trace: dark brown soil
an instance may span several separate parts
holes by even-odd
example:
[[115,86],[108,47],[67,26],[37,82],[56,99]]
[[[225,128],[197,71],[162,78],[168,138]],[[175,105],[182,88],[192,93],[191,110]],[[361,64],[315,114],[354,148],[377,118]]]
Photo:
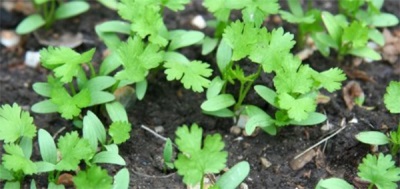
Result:
[[[232,120],[215,118],[201,114],[200,105],[205,98],[203,94],[194,93],[183,88],[179,82],[167,82],[163,73],[159,72],[152,74],[149,80],[149,89],[143,101],[138,101],[128,109],[129,118],[133,126],[130,140],[124,144],[120,146],[120,151],[126,162],[131,176],[131,188],[185,188],[179,176],[173,172],[164,173],[161,166],[163,145],[163,141],[139,127],[145,125],[150,128],[161,126],[165,129],[161,134],[166,137],[174,138],[174,133],[177,127],[186,124],[197,123],[204,128],[205,133],[221,133],[226,144],[226,149],[229,153],[228,168],[240,161],[245,160],[251,164],[251,173],[244,182],[251,188],[314,188],[319,179],[334,176],[345,178],[348,182],[353,183],[357,172],[357,167],[363,157],[370,151],[369,146],[361,144],[355,140],[354,135],[361,131],[368,130],[378,130],[385,131],[394,130],[400,121],[399,116],[390,114],[385,108],[383,102],[383,96],[386,87],[391,80],[400,80],[400,76],[394,67],[399,67],[400,60],[394,65],[383,62],[364,63],[355,69],[366,72],[374,81],[358,80],[366,96],[365,106],[374,107],[371,111],[361,107],[356,107],[351,111],[346,108],[341,90],[331,94],[325,93],[331,97],[331,102],[318,106],[318,111],[327,113],[329,123],[333,124],[334,128],[327,132],[321,130],[321,125],[310,127],[297,127],[291,126],[281,129],[277,136],[270,136],[261,132],[253,137],[237,136],[231,133],[230,129],[233,124]],[[32,89],[33,83],[45,80],[47,71],[41,68],[34,69],[24,66],[24,50],[38,50],[43,47],[38,44],[33,35],[27,35],[22,51],[6,49],[1,46],[0,63],[0,104],[8,104],[17,103],[27,110],[35,103],[42,99]],[[83,51],[93,47],[97,48],[96,61],[99,62],[100,53],[105,47],[96,36],[93,29],[97,23],[118,18],[117,14],[95,3],[91,10],[77,19],[69,20],[56,24],[55,31],[65,29],[79,31],[84,35],[85,41],[78,49]],[[296,172],[289,167],[289,161],[296,155],[322,139],[331,132],[339,128],[342,123],[348,127],[319,148],[323,153],[324,157],[322,162],[315,159]],[[180,28],[193,29],[189,24],[191,18],[197,14],[206,14],[199,1],[188,6],[186,11],[176,14],[167,12],[166,17],[169,28]],[[45,128],[54,133],[63,126],[72,129],[72,124],[62,120],[56,115],[45,115],[32,113],[36,124],[40,128]],[[339,65],[334,59],[322,57],[319,53],[315,53],[312,57],[305,61],[318,70],[325,70]],[[6,22],[1,18],[0,29],[11,29],[23,18],[20,14],[7,12],[1,8],[0,15],[7,15],[11,18]],[[392,0],[385,3],[384,10],[400,16],[400,2]],[[264,108],[270,108],[256,94],[250,93],[245,103],[258,105]],[[184,51],[191,59],[200,59],[212,61],[212,57],[201,58],[199,48],[192,48]],[[328,4],[333,4],[327,9],[334,10],[336,3],[320,1],[318,5],[325,9]],[[262,84],[270,83],[271,76],[263,75],[257,83]],[[273,164],[268,168],[263,167],[260,160],[262,157],[267,159]],[[351,59],[347,59],[340,67],[346,68],[350,65]],[[115,173],[116,167],[109,167],[110,173]],[[289,26],[283,25],[291,31],[296,30]],[[380,150],[387,151],[386,147]],[[77,24],[67,24],[72,22]],[[46,186],[45,182],[42,187]]]

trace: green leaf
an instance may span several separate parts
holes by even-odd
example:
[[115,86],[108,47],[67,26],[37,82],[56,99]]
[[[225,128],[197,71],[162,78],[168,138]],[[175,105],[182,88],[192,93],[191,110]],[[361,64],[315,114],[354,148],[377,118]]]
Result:
[[191,1],[189,0],[163,0],[161,1],[162,5],[163,5],[176,12],[177,11],[179,10],[183,10],[184,9],[184,5],[189,3]]
[[383,35],[379,30],[375,29],[369,29],[368,36],[368,38],[375,42],[376,43],[381,46],[384,46],[385,42],[384,36]]
[[316,104],[314,99],[306,97],[296,99],[290,95],[286,93],[283,93],[278,95],[278,102],[279,106],[283,109],[288,110],[288,114],[289,118],[294,119],[294,120],[299,122],[308,118],[309,113],[314,112],[316,108]]
[[109,176],[106,170],[102,170],[99,166],[93,166],[91,167],[85,171],[79,171],[77,175],[73,177],[73,182],[77,189],[97,188],[98,189],[108,189],[112,188],[112,177]]
[[79,15],[89,10],[90,6],[87,2],[81,1],[74,1],[70,2],[67,2],[62,4],[56,9],[55,14],[55,19],[60,20],[60,19],[64,19]]
[[369,29],[360,22],[356,21],[355,21],[351,23],[349,27],[344,28],[342,38],[342,44],[346,44],[350,43],[352,44],[352,48],[356,48],[365,47],[368,41],[368,35]]
[[203,6],[207,8],[209,12],[213,13],[213,14],[219,21],[223,21],[224,22],[228,21],[230,13],[232,9],[240,9],[244,7],[249,1],[236,1],[216,0],[204,0],[203,5]]
[[291,120],[290,123],[292,125],[305,126],[309,126],[318,124],[323,122],[327,119],[326,115],[316,112],[311,112],[307,115],[309,116],[305,119],[300,121]]
[[232,49],[233,50],[232,59],[234,61],[236,61],[246,57],[246,56],[250,55],[252,48],[253,45],[257,43],[257,36],[260,31],[261,30],[256,27],[250,23],[245,23],[238,21],[235,22],[230,24],[224,31],[223,38],[226,42]]
[[265,86],[259,85],[255,85],[254,88],[258,95],[259,95],[266,101],[270,104],[275,107],[278,107],[277,100],[277,96],[276,92],[269,88]]
[[384,96],[384,102],[386,107],[390,112],[391,113],[400,113],[400,82],[395,81],[391,81],[386,89],[386,92]]
[[217,65],[221,73],[223,73],[225,72],[227,67],[230,63],[232,58],[232,50],[227,41],[223,39],[219,43],[217,51],[216,58]]
[[44,161],[38,161],[40,162],[35,162],[35,164],[37,168],[37,173],[41,173],[50,172],[55,170],[55,165],[52,163],[51,163]]
[[[245,128],[246,133],[250,135],[253,133],[257,126],[258,127],[264,128],[268,127],[272,127],[275,128],[274,125],[274,120],[267,114],[263,112],[259,114],[251,116],[249,120],[247,122]],[[275,131],[268,134],[274,135],[276,134],[276,128],[271,131]]]
[[36,113],[53,113],[58,111],[58,106],[49,100],[45,100],[34,104],[31,108],[32,111]]
[[350,54],[361,57],[366,58],[368,58],[372,60],[380,60],[382,59],[381,55],[374,50],[370,48],[365,46],[366,47],[361,47],[356,49],[352,49],[349,51],[349,55]]
[[4,188],[5,189],[14,189],[21,188],[20,183],[19,181],[15,181],[13,182],[9,181],[5,183]]
[[191,185],[199,183],[204,174],[213,173],[217,173],[226,166],[227,156],[227,152],[223,151],[224,145],[222,138],[219,134],[209,135],[206,137],[202,146],[202,129],[195,124],[193,124],[190,129],[185,125],[177,129],[175,142],[182,153],[178,154],[178,158],[175,162],[175,166],[177,169],[179,174],[183,176],[183,182],[186,184]]
[[48,185],[48,189],[65,189],[65,186],[63,185],[58,185],[52,182],[51,181]]
[[0,107],[0,140],[4,140],[5,143],[12,143],[16,141],[22,137],[26,137],[32,139],[36,134],[36,127],[33,123],[33,119],[28,112],[22,111],[21,107],[14,103],[12,106],[8,105],[4,105]]
[[113,122],[120,121],[128,121],[128,117],[126,111],[124,107],[120,102],[116,101],[109,103],[106,104],[106,109],[108,114],[110,118]]
[[370,182],[375,185],[376,185],[378,189],[394,189],[398,187],[396,182],[400,181],[400,168],[396,167],[391,155],[384,156],[381,152],[378,157],[373,155],[369,154],[363,159],[361,164],[359,164],[358,169],[358,176],[363,180]]
[[193,61],[189,63],[185,63],[174,61],[169,61],[164,64],[165,69],[166,68],[165,72],[167,76],[167,80],[171,81],[172,80],[181,80],[181,82],[184,86],[184,88],[189,89],[191,88],[194,92],[203,92],[205,88],[209,87],[210,81],[206,78],[212,75],[212,71],[209,67],[209,64],[198,61]]
[[113,10],[117,10],[118,6],[118,2],[119,4],[118,0],[96,0],[108,8]]
[[102,151],[94,156],[92,160],[93,163],[101,163],[114,164],[124,166],[126,165],[125,160],[117,153],[110,151]]
[[238,187],[244,180],[248,175],[250,171],[250,167],[249,163],[245,161],[242,161],[238,163],[231,168],[220,177],[215,184],[221,188],[219,189],[234,189]]
[[58,163],[56,166],[56,170],[63,170],[67,171],[72,170],[76,170],[81,160],[85,160],[86,161],[90,160],[93,156],[95,152],[91,147],[90,144],[87,139],[79,138],[78,134],[75,130],[74,132],[68,133],[63,136],[60,137],[57,144],[62,158]]
[[142,100],[144,97],[146,93],[148,84],[147,85],[147,80],[142,80],[144,81],[137,82],[136,85],[136,95],[138,100]]
[[[172,160],[173,152],[173,148],[171,140],[168,137],[165,143],[163,152],[164,164],[168,166],[168,168],[172,169],[173,168],[173,164],[170,164],[174,161]],[[171,167],[167,165],[172,165],[172,167]]]
[[40,95],[46,97],[50,97],[51,89],[51,88],[49,84],[44,82],[37,82],[35,83],[34,83],[32,87],[35,92]]
[[21,23],[19,23],[16,29],[16,33],[20,34],[21,35],[26,34],[32,32],[45,25],[45,21],[41,15],[39,14],[32,14],[24,19]]
[[38,140],[40,151],[41,156],[43,160],[50,163],[55,164],[57,163],[57,151],[56,146],[52,137],[46,130],[42,129],[40,129],[38,133]]
[[329,178],[327,179],[321,179],[318,183],[316,187],[316,189],[354,189],[354,187],[344,180],[339,178]]
[[117,173],[114,177],[113,189],[128,189],[129,187],[129,178],[130,180],[129,172],[127,168],[124,168],[117,172]]
[[224,81],[218,76],[216,77],[212,80],[208,89],[207,90],[206,95],[207,99],[209,99],[218,95],[221,91],[225,83],[225,81]]
[[34,179],[32,179],[30,185],[30,189],[38,189],[36,187],[36,183]]
[[116,80],[112,77],[108,76],[98,76],[88,80],[88,81],[82,88],[82,89],[86,88],[90,91],[101,91],[110,87],[114,84],[115,84]]
[[113,20],[111,21],[107,21],[100,24],[96,25],[96,32],[107,33],[120,33],[129,35],[131,33],[130,26],[128,23],[121,21],[117,20]]
[[223,108],[225,109],[222,109],[214,111],[203,111],[205,110],[201,111],[205,114],[211,115],[216,117],[220,117],[224,118],[233,117],[235,116],[235,113],[231,110],[227,108]]
[[112,123],[109,130],[109,134],[112,138],[115,144],[120,144],[124,142],[130,138],[131,125],[129,122],[125,121],[118,121]]
[[342,28],[336,19],[331,13],[324,11],[322,13],[322,19],[327,30],[330,35],[336,43],[337,44],[339,44],[341,40],[340,41],[343,31],[343,29]]
[[318,73],[319,72],[314,72],[313,71],[312,76],[318,84],[320,86],[324,88],[330,92],[333,92],[341,88],[341,82],[345,80],[346,78],[345,73],[344,75],[343,71],[338,68],[331,68],[331,69]]
[[296,0],[287,0],[288,5],[290,10],[293,14],[294,15],[300,17],[304,15],[303,10],[301,6],[301,5],[300,1]]
[[81,64],[85,63],[90,62],[95,52],[95,49],[92,49],[82,54],[80,54],[69,48],[65,47],[59,47],[57,48],[53,47],[49,47],[46,49],[42,49],[40,52],[40,59],[43,66],[47,68],[51,69],[55,72],[55,76],[59,78],[63,83],[67,83],[72,81],[73,77],[77,76],[81,68]]
[[218,39],[212,38],[206,36],[203,40],[202,45],[202,50],[201,54],[204,55],[206,55],[210,53],[215,49],[218,44]]
[[2,180],[6,180],[11,181],[9,180],[14,180],[14,177],[12,172],[4,167],[4,166],[0,164],[0,179]]
[[280,8],[278,1],[279,0],[251,0],[251,2],[247,4],[246,5],[244,9],[242,10],[243,20],[246,22],[254,22],[255,26],[260,26],[269,15],[278,13],[278,12]]
[[357,140],[364,143],[374,145],[384,145],[389,143],[389,138],[384,134],[380,132],[376,131],[364,131],[359,133],[355,136]]
[[291,23],[296,23],[300,24],[305,23],[310,24],[314,22],[315,22],[315,20],[314,15],[302,16],[297,16],[286,11],[279,11],[280,14],[282,18],[283,19],[288,22]]
[[143,81],[149,72],[150,69],[155,68],[159,66],[163,60],[163,52],[159,51],[161,49],[157,45],[151,44],[145,45],[143,41],[140,38],[136,37],[134,38],[129,38],[127,42],[121,44],[117,52],[122,62],[124,69],[116,74],[115,77],[120,80],[126,80],[134,82],[138,82]]
[[231,106],[235,104],[235,100],[231,94],[220,94],[220,95],[212,97],[201,104],[201,109],[205,111],[215,111],[223,109]]
[[20,140],[19,145],[22,149],[24,154],[27,159],[30,159],[32,154],[33,144],[33,140],[31,138],[23,137]]
[[45,3],[51,0],[34,0],[34,3],[38,5]]
[[15,144],[5,144],[3,147],[5,152],[6,153],[2,155],[3,166],[7,169],[16,172],[21,171],[26,175],[31,175],[37,172],[37,168],[35,164],[29,159],[26,158],[21,147]]
[[97,105],[104,104],[111,101],[115,100],[115,96],[112,94],[108,92],[102,91],[92,91],[94,92],[90,92],[90,98],[91,100],[89,105],[87,106],[92,106]]
[[169,32],[169,40],[171,40],[171,41],[168,47],[168,50],[171,51],[184,47],[192,45],[197,43],[203,40],[204,36],[205,36],[204,33],[197,31],[192,31],[178,30],[174,30]]
[[90,144],[93,150],[97,150],[98,144],[97,140],[98,142],[99,140],[102,145],[106,144],[106,133],[105,128],[101,121],[100,120],[95,114],[90,111],[89,110],[87,114],[83,119],[83,129],[82,127],[83,138],[87,139],[87,140]]
[[387,27],[394,26],[398,25],[399,21],[399,20],[395,15],[387,13],[380,13],[382,14],[374,15],[372,16],[370,25],[377,27]]

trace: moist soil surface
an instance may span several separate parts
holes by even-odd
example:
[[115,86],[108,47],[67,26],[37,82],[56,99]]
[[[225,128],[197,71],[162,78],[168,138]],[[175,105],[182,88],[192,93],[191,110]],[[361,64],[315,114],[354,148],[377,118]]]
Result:
[[[255,136],[246,136],[241,133],[231,132],[231,128],[234,124],[233,120],[212,117],[202,114],[200,107],[205,98],[204,94],[195,93],[183,88],[179,82],[168,82],[163,72],[150,73],[147,94],[143,100],[132,103],[128,109],[129,119],[133,126],[130,140],[120,146],[120,153],[125,160],[130,173],[130,188],[186,188],[178,174],[173,170],[164,173],[162,165],[162,154],[164,141],[141,128],[142,124],[153,130],[158,126],[162,126],[161,135],[173,139],[176,128],[184,124],[189,125],[196,123],[202,127],[206,134],[221,133],[229,155],[227,166],[231,167],[241,161],[248,161],[252,169],[244,182],[249,188],[314,188],[320,179],[334,176],[343,178],[360,189],[368,186],[357,178],[357,166],[365,155],[371,151],[370,147],[356,141],[354,136],[361,131],[374,130],[386,132],[395,129],[400,120],[398,116],[390,114],[384,107],[383,98],[386,87],[391,80],[400,81],[400,61],[392,64],[383,61],[364,63],[357,67],[352,66],[352,58],[347,58],[340,64],[332,57],[325,58],[317,52],[304,61],[319,72],[334,67],[340,67],[350,73],[363,72],[370,78],[358,77],[344,81],[343,86],[352,81],[357,81],[366,95],[364,107],[355,106],[352,110],[348,109],[343,99],[343,94],[341,90],[334,93],[323,93],[330,97],[330,102],[319,105],[317,111],[325,113],[328,118],[326,123],[309,127],[290,126],[282,128],[275,137],[259,131]],[[8,104],[17,103],[29,112],[32,105],[43,99],[32,90],[33,83],[45,81],[48,71],[43,68],[32,68],[24,65],[24,52],[30,50],[37,51],[43,48],[33,34],[23,37],[23,43],[20,48],[8,49],[1,45],[0,68],[0,104]],[[90,11],[77,18],[59,22],[54,25],[52,32],[56,33],[65,30],[83,33],[83,44],[76,49],[81,52],[96,47],[97,51],[94,61],[97,66],[101,60],[101,52],[106,48],[94,32],[94,26],[101,22],[118,18],[117,13],[107,9],[94,2]],[[165,18],[169,28],[195,29],[189,22],[196,15],[201,14],[207,19],[212,18],[201,5],[201,2],[195,1],[187,6],[186,11],[175,13],[166,11]],[[57,116],[31,113],[37,126],[46,129],[53,134],[65,128],[60,134],[73,129],[73,125]],[[347,127],[330,139],[313,150],[317,155],[300,170],[292,170],[289,164],[293,157],[342,127]],[[24,17],[20,13],[12,12],[1,9],[1,29],[14,29],[16,25]],[[200,47],[192,47],[181,51],[191,59],[198,59],[215,64],[212,56],[202,57]],[[245,102],[249,104],[254,104],[266,110],[273,110],[260,97],[251,91]],[[400,1],[386,1],[383,10],[400,16]],[[314,3],[318,8],[335,12],[337,2],[321,1]],[[271,75],[262,75],[256,84],[271,85]],[[47,186],[46,176],[38,177],[40,187]],[[106,166],[110,174],[114,174],[120,167]],[[286,31],[296,32],[293,26],[283,24]],[[39,159],[39,151],[35,146],[34,158]],[[272,165],[265,165],[261,159],[269,161]],[[380,147],[380,151],[387,152],[388,148]],[[327,125],[331,126],[329,130],[323,130]],[[278,25],[268,25],[268,27],[275,27]],[[255,69],[249,66],[249,70]]]

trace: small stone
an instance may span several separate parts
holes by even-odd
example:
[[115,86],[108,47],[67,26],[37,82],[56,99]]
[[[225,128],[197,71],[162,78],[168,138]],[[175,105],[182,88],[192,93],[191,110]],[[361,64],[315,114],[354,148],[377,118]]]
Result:
[[245,183],[241,183],[239,187],[241,189],[248,189],[249,188],[247,184]]
[[6,47],[9,48],[16,46],[20,41],[20,36],[15,33],[14,31],[10,30],[2,30],[0,34],[0,43]]
[[233,126],[230,128],[230,132],[235,135],[236,135],[236,136],[241,134],[241,128],[237,126]]
[[40,53],[35,51],[27,51],[25,55],[25,62],[24,62],[26,66],[33,68],[35,68],[39,65],[40,61]]
[[273,164],[265,158],[264,157],[260,157],[261,164],[262,164],[264,168],[268,168]]
[[154,129],[156,133],[163,133],[165,129],[164,130],[163,126],[156,126]]
[[199,15],[195,16],[191,21],[191,24],[196,27],[200,29],[204,29],[206,26],[206,22],[203,17],[204,16]]

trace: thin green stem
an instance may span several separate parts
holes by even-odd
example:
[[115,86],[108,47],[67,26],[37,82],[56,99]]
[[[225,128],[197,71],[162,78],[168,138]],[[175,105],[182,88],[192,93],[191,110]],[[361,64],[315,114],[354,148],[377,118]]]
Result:
[[374,184],[373,183],[370,183],[369,187],[368,185],[368,189],[373,189]]
[[200,189],[204,189],[204,175],[203,175],[200,182]]
[[240,90],[238,101],[235,105],[234,108],[235,111],[239,110],[240,106],[241,107],[244,100],[252,86],[254,82],[259,76],[261,74],[262,68],[263,67],[259,66],[257,71],[255,75],[253,75],[251,81],[245,82],[247,81],[240,81],[241,83],[240,88],[239,92]]
[[93,65],[90,61],[88,64],[88,65],[91,72],[91,78],[92,78],[96,77],[96,73]]
[[53,24],[55,15],[56,1],[54,0],[52,0],[51,3],[50,11],[48,17],[47,19],[46,17],[46,21],[47,27],[49,27]]
[[69,82],[68,84],[70,88],[72,95],[73,97],[76,93],[76,90],[72,82]]

